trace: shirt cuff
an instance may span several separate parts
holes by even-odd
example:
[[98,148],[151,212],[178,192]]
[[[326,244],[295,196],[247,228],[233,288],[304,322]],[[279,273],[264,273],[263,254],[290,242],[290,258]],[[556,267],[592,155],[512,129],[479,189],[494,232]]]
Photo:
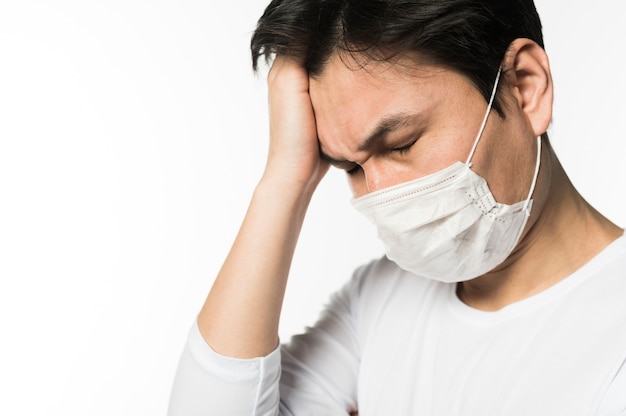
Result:
[[234,382],[254,379],[262,375],[266,377],[271,374],[280,372],[280,347],[278,346],[274,351],[263,357],[244,359],[225,356],[214,351],[207,343],[201,335],[196,320],[188,333],[188,350],[191,356],[194,360],[203,370],[216,376],[226,381]]

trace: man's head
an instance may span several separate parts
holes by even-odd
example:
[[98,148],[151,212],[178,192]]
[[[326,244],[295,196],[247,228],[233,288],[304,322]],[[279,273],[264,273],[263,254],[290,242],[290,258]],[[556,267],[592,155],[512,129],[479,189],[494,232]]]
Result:
[[[345,58],[356,58],[352,63],[361,64],[363,60],[392,61],[399,57],[413,56],[418,62],[451,68],[462,74],[476,86],[487,101],[496,75],[509,44],[517,38],[528,38],[543,46],[540,20],[532,0],[390,0],[386,1],[368,0],[273,0],[259,21],[251,43],[253,66],[257,68],[258,58],[278,54],[294,57],[301,62],[313,78],[321,74],[332,57],[337,54]],[[502,115],[502,104],[497,98],[493,108]]]
[[261,19],[252,40],[253,62],[255,69],[259,58],[277,54],[302,64],[309,74],[309,94],[315,115],[317,132],[322,158],[349,172],[354,194],[360,195],[438,171],[457,161],[467,161],[501,66],[502,74],[493,108],[501,117],[490,117],[472,161],[473,170],[486,178],[497,200],[504,203],[520,202],[528,191],[536,161],[536,137],[546,132],[552,113],[552,88],[550,70],[543,46],[540,22],[532,0],[450,0],[378,1],[330,0],[324,1],[283,0],[272,2]]

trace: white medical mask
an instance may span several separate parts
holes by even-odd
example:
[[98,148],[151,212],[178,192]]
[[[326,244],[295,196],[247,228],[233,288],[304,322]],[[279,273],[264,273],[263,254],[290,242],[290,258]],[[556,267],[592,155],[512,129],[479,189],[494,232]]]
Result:
[[457,162],[447,168],[433,174],[374,192],[353,200],[353,205],[377,226],[379,236],[383,241],[387,256],[400,267],[417,275],[444,282],[461,282],[477,277],[493,269],[508,257],[519,241],[528,219],[532,205],[531,197],[536,183],[541,158],[541,138],[538,137],[536,166],[528,197],[523,201],[509,206],[496,202],[485,180],[470,169],[472,157],[486,124],[492,106],[500,76],[499,69],[485,116],[466,163]]

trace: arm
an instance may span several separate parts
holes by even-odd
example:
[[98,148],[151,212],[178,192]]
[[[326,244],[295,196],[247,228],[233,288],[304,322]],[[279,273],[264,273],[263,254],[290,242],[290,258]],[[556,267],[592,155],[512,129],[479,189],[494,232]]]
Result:
[[[170,400],[169,416],[183,416],[219,414],[230,415],[281,415],[288,416],[304,414],[345,415],[357,408],[357,381],[359,373],[360,350],[357,332],[359,303],[362,272],[358,272],[342,289],[334,294],[315,325],[266,356],[252,359],[238,359],[222,356],[214,352],[200,335],[197,325],[193,326],[180,361]],[[280,395],[278,382],[280,377]]]
[[213,414],[241,415],[278,413],[278,381],[280,374],[280,351],[276,349],[278,342],[278,324],[289,270],[294,250],[310,199],[319,182],[328,169],[328,165],[320,160],[314,115],[308,92],[308,73],[292,60],[276,57],[268,76],[270,120],[270,144],[265,171],[253,194],[250,205],[240,230],[197,318],[197,326],[193,327],[179,364],[170,399],[169,415],[183,416]]
[[198,326],[203,337],[216,352],[230,357],[247,358],[265,356],[276,348],[278,341],[278,324],[288,274],[295,246],[312,193],[329,167],[320,160],[314,116],[308,93],[308,74],[295,62],[277,56],[268,76],[270,119],[270,145],[265,172],[255,191],[239,233],[221,269],[198,317]]

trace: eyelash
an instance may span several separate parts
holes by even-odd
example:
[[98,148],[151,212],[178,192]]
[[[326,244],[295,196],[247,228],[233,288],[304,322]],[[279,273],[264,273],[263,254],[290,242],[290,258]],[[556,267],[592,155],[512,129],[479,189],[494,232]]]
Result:
[[409,152],[412,147],[417,141],[418,140],[416,140],[406,145],[399,148],[392,149],[391,151],[397,153],[401,155],[403,155]]
[[361,166],[357,164],[355,164],[355,166],[350,169],[346,170],[346,173],[350,176],[354,176],[361,168]]
[[[397,154],[403,155],[409,152],[410,150],[417,141],[417,139],[412,142],[406,145],[399,148],[395,148],[390,150],[390,152],[399,153]],[[355,165],[355,166],[351,168],[346,170],[346,173],[350,176],[352,176],[356,174],[361,169],[360,165],[356,164]]]

